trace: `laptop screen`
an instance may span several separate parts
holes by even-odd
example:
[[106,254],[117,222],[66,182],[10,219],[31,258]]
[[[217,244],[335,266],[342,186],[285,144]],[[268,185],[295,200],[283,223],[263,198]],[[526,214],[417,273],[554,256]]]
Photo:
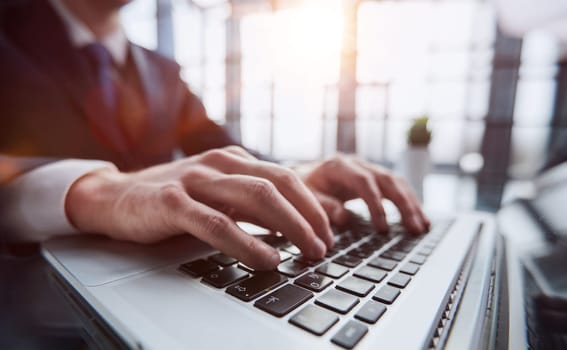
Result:
[[567,240],[567,180],[542,192],[537,197],[530,201],[531,206],[537,214],[539,218],[556,237],[562,240]]

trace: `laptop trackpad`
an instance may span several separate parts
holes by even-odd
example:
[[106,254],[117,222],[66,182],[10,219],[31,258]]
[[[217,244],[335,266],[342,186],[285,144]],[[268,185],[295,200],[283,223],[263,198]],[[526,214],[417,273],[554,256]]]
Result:
[[127,307],[120,312],[116,309],[121,305],[108,305],[123,323],[131,325],[131,329],[141,341],[144,348],[163,348],[160,338],[157,334],[163,335],[169,340],[175,341],[179,349],[255,349],[260,344],[273,344],[269,350],[283,350],[307,348],[314,348],[310,341],[321,340],[301,332],[293,333],[294,337],[287,337],[283,342],[273,341],[293,330],[286,322],[274,322],[274,317],[254,307],[252,303],[245,303],[225,293],[223,289],[217,289],[200,283],[199,279],[195,279],[173,269],[165,269],[118,285],[112,288],[119,297],[118,303]]
[[53,257],[82,284],[89,287],[99,286],[114,281],[165,266],[199,257],[211,251],[207,245],[189,235],[180,236],[152,245],[146,245],[112,240],[101,236],[74,236],[48,241],[42,245],[43,252],[48,258]]

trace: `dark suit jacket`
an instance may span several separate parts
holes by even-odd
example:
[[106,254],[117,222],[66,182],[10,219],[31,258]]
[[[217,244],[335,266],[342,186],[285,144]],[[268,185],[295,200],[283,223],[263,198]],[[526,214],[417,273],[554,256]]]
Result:
[[100,137],[100,125],[89,123],[86,113],[88,95],[93,88],[92,74],[87,68],[86,59],[71,43],[63,23],[46,0],[25,0],[14,6],[7,6],[0,15],[0,155],[16,157],[27,157],[36,159],[17,162],[25,166],[45,163],[37,158],[76,158],[109,160],[123,170],[132,170],[171,160],[173,150],[179,148],[189,155],[208,149],[224,146],[235,143],[222,128],[208,119],[203,105],[179,77],[180,67],[173,61],[153,52],[133,44],[129,46],[129,68],[137,73],[145,110],[145,125],[141,141],[135,144],[126,152],[119,152]]

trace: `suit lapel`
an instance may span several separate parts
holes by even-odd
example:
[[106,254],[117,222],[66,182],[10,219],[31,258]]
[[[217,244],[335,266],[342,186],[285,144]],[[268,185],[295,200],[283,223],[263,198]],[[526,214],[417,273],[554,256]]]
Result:
[[150,117],[150,123],[153,124],[158,123],[157,116],[162,115],[164,108],[163,104],[166,100],[164,94],[165,90],[161,80],[161,75],[158,69],[157,65],[152,65],[149,61],[144,49],[136,45],[130,45],[130,51],[132,59],[138,74]]

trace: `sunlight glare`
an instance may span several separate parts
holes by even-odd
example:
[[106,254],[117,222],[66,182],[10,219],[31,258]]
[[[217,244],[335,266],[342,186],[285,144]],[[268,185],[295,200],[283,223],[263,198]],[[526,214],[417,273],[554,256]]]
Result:
[[294,84],[321,85],[335,83],[339,78],[340,54],[343,31],[343,24],[341,2],[337,0],[311,0],[305,2],[299,7],[287,10],[278,11],[274,16],[274,29],[271,49],[273,60],[274,73],[276,82],[283,85]]

